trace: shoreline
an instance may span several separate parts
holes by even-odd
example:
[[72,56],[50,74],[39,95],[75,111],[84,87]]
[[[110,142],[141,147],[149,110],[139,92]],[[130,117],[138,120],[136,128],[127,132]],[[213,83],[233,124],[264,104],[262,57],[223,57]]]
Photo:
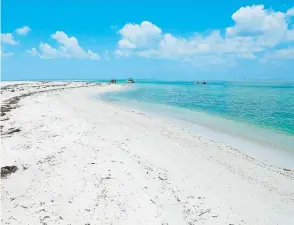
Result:
[[[178,107],[146,102],[142,103],[136,100],[128,101],[121,99],[114,99],[110,96],[97,97],[112,104],[118,105],[148,116],[159,118],[164,121],[172,121],[174,125],[181,127],[207,139],[212,140],[219,141],[237,149],[242,153],[270,165],[280,167],[278,168],[294,169],[294,152],[291,152],[293,143],[290,143],[292,136],[289,134],[280,133],[274,130],[266,129],[250,124],[250,125],[213,115]],[[263,136],[257,138],[253,136],[250,136],[246,133],[253,133],[253,132]],[[284,143],[286,140],[286,144],[278,146],[278,144]],[[274,141],[269,139],[274,137]]]
[[[294,172],[267,165],[251,158],[220,142],[202,137],[161,119],[139,113],[131,109],[94,99],[93,95],[120,88],[120,85],[102,86],[88,82],[46,82],[33,82],[33,88],[19,87],[14,92],[3,92],[2,101],[21,94],[43,91],[20,99],[17,107],[6,113],[10,120],[2,121],[5,133],[11,127],[19,128],[20,132],[13,133],[9,136],[2,136],[1,166],[16,165],[18,170],[1,181],[2,221],[17,224],[28,221],[33,224],[43,223],[60,224],[194,224],[290,224],[294,222],[294,217],[291,210],[294,206]],[[55,87],[42,87],[46,85]]]

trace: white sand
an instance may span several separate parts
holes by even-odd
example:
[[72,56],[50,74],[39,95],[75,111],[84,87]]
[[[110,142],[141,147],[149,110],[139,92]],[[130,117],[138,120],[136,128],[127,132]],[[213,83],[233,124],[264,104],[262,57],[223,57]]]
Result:
[[[62,88],[66,89],[37,93],[23,98],[17,103],[18,107],[0,118],[10,118],[2,122],[4,134],[10,128],[21,128],[20,132],[2,136],[1,157],[1,166],[16,165],[19,169],[5,179],[1,179],[1,220],[2,224],[121,224],[132,225],[144,224],[157,225],[206,224],[210,225],[225,224],[243,224],[256,225],[263,224],[286,225],[294,224],[294,171],[288,171],[261,163],[220,142],[209,140],[168,122],[108,103],[93,98],[95,94],[120,88],[120,86],[90,86],[96,84],[57,82],[44,83],[34,82],[14,87],[15,93],[9,90],[2,90],[2,101],[29,92],[35,92]],[[25,90],[15,90],[21,88]]]

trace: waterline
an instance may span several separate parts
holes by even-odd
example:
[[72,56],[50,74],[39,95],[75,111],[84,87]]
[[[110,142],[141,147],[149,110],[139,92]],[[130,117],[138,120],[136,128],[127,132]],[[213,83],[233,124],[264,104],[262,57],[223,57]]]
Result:
[[[170,84],[166,85],[154,84],[140,84],[116,93],[108,93],[102,97],[113,102],[141,110],[145,112],[166,118],[197,132],[208,137],[212,136],[223,142],[239,148],[243,148],[246,153],[254,157],[266,159],[276,157],[276,155],[286,155],[283,158],[294,155],[293,149],[294,143],[293,129],[292,125],[294,117],[292,117],[291,105],[293,100],[290,98],[294,90],[292,84],[286,86],[274,84],[269,85],[243,84],[215,84],[211,87],[203,85],[179,84]],[[292,161],[286,160],[288,166],[293,166],[294,162],[292,157]],[[247,93],[254,91],[255,98]],[[230,96],[228,90],[233,90]],[[270,150],[275,149],[275,154]],[[281,89],[286,91],[281,93]],[[275,95],[275,100],[271,99]],[[227,93],[223,93],[225,89]]]

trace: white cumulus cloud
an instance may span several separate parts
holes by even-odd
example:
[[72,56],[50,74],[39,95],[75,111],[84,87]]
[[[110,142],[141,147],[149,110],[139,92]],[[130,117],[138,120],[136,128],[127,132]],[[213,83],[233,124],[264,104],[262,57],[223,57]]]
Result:
[[289,9],[288,9],[286,13],[287,16],[294,16],[294,7],[293,7]]
[[40,55],[42,58],[46,58],[51,59],[56,58],[61,56],[57,49],[54,48],[49,45],[50,44],[45,43],[41,43],[39,47],[40,53],[41,51]]
[[19,35],[20,35],[24,36],[28,34],[31,30],[28,26],[25,26],[15,29],[15,32]]
[[242,7],[233,14],[232,18],[235,23],[236,24],[232,27],[227,28],[227,35],[239,35],[237,34],[245,35],[258,35],[269,32],[274,32],[272,31],[278,29],[278,31],[282,30],[283,31],[287,29],[287,25],[285,19],[285,14],[281,12],[277,12],[270,10],[266,10],[263,5],[255,5],[251,6]]
[[294,59],[294,47],[289,47],[291,48],[286,48],[280,49],[270,52],[266,53],[262,59],[261,60],[262,62],[271,61],[269,60],[284,59]]
[[[1,34],[1,48],[4,45],[18,45],[19,43],[19,41],[16,41],[14,35],[11,33],[5,33]],[[25,26],[21,28],[18,28],[15,30],[16,34],[22,35],[26,35],[30,30],[30,28],[26,26]],[[1,56],[10,56],[15,54],[11,52],[5,53],[1,50]]]
[[31,50],[27,50],[27,52],[33,56],[39,56],[39,52],[35,49],[37,48],[32,48]]
[[[164,33],[161,28],[150,22],[144,21],[140,24],[135,24],[129,23],[122,27],[118,32],[120,39],[117,44],[117,47],[114,53],[118,56],[123,57],[134,55],[148,58],[152,57],[156,58],[175,59],[190,62],[198,61],[216,64],[217,63],[228,63],[235,64],[234,59],[258,60],[258,58],[262,58],[264,54],[278,47],[279,45],[287,42],[289,46],[294,40],[294,25],[291,25],[291,21],[290,16],[294,15],[294,8],[289,9],[285,12],[281,12],[270,9],[265,9],[263,5],[255,5],[251,6],[242,7],[233,14],[232,18],[234,25],[223,29],[226,31],[222,32],[223,28],[221,29],[203,33],[196,33],[192,36],[186,37],[177,36],[171,33]],[[206,60],[199,60],[201,58]]]
[[153,44],[160,38],[161,32],[162,32],[160,28],[150,22],[146,21],[144,21],[140,24],[130,24],[132,23],[127,24],[121,29],[117,32],[122,36],[121,40],[119,40],[118,44],[119,48],[126,48],[124,49],[132,48],[130,49],[139,48],[144,48],[148,47]]
[[257,37],[260,45],[269,46],[274,46],[287,39],[288,33],[293,31],[289,26],[287,18],[292,12],[292,9],[289,9],[286,13],[265,9],[263,5],[254,5],[250,6],[242,7],[233,14],[232,18],[235,23],[235,25],[226,29],[226,34],[229,36],[246,36]]
[[279,58],[294,59],[294,47],[291,48],[283,49],[281,49],[276,51],[276,56]]
[[3,33],[5,34],[1,34],[1,42],[6,44],[13,45],[17,45],[18,43],[14,38],[14,36],[10,33]]
[[58,31],[50,36],[56,41],[58,45],[58,48],[55,48],[50,45],[46,43],[41,43],[38,49],[38,50],[35,48],[31,48],[33,49],[26,51],[30,54],[34,56],[39,56],[42,58],[52,59],[55,58],[71,58],[84,59],[99,60],[101,56],[97,53],[96,53],[91,50],[85,50],[79,45],[78,40],[74,37],[70,37],[65,33],[62,31]]

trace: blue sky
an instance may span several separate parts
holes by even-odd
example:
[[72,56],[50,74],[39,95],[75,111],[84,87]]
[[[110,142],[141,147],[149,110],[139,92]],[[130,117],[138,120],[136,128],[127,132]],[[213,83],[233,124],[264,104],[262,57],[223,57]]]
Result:
[[145,79],[182,80],[214,79],[219,80],[262,79],[294,79],[294,11],[294,0],[240,1],[229,0],[220,2],[215,0],[199,1],[186,0],[162,2],[152,0],[146,1],[93,1],[80,1],[46,0],[40,1],[2,0],[1,13],[2,17],[1,38],[1,72],[3,80],[54,79],[100,79],[132,77]]

